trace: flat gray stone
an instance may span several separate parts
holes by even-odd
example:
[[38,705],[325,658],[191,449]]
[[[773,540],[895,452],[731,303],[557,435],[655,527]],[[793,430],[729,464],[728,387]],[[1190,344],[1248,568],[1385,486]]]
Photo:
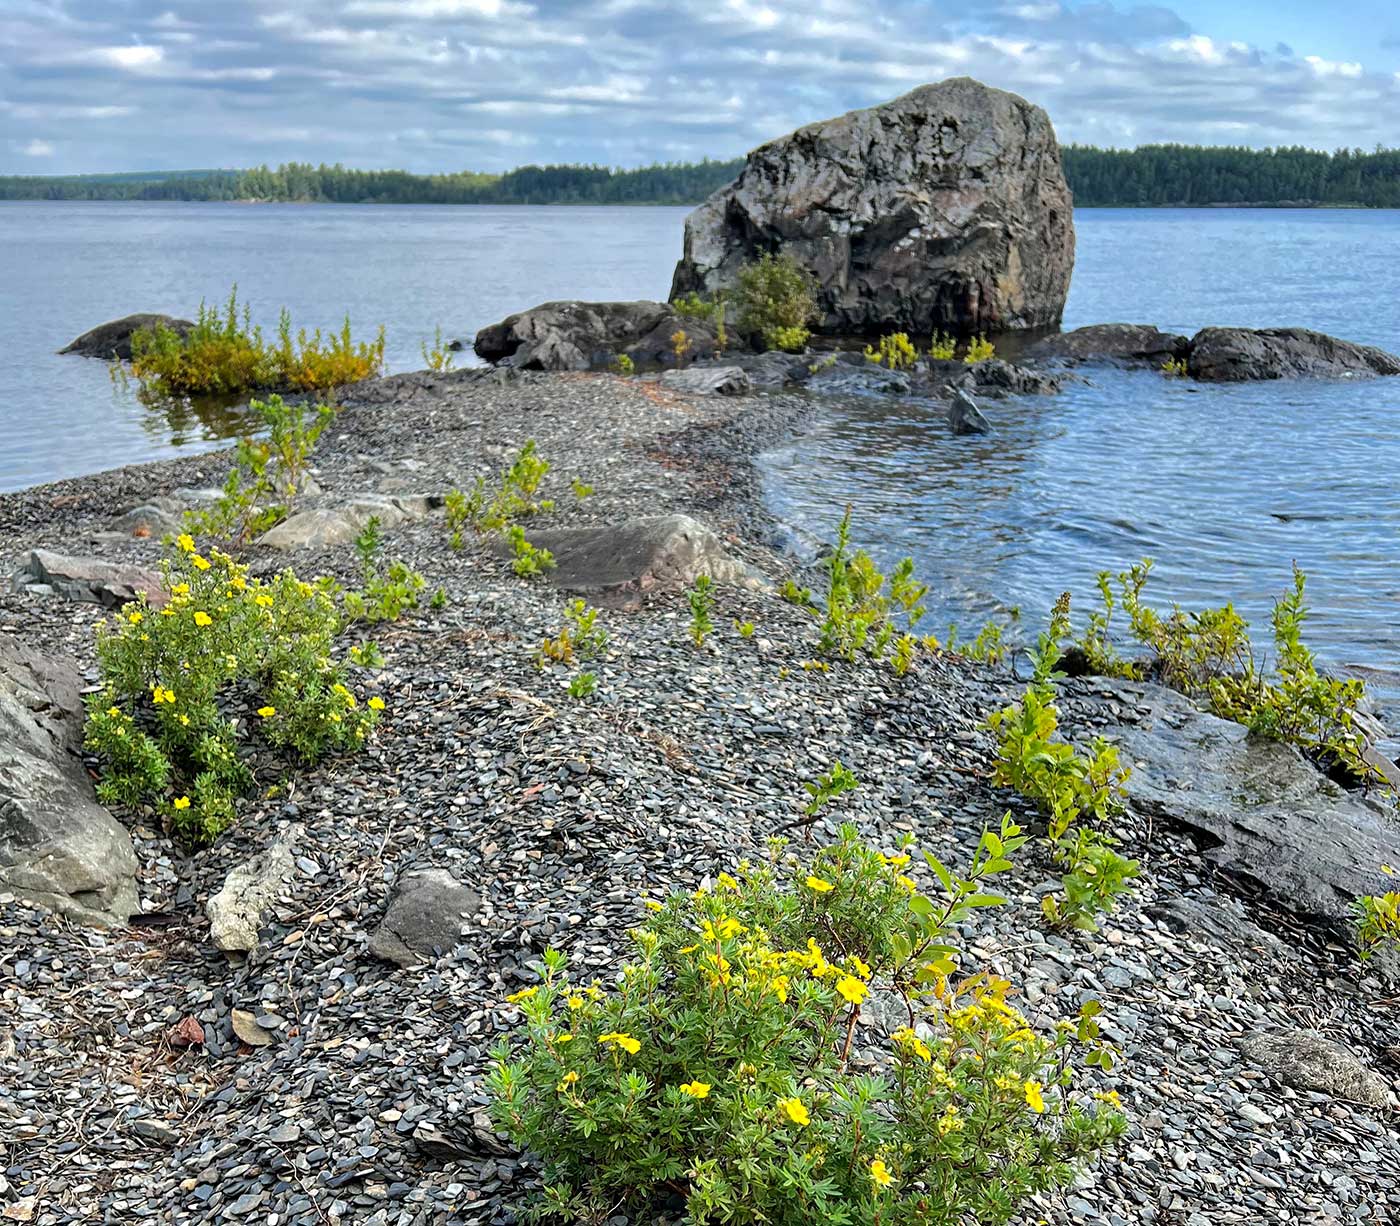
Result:
[[11,578],[14,589],[57,595],[72,601],[98,604],[109,609],[119,608],[144,593],[152,606],[160,607],[167,599],[159,573],[141,567],[113,563],[92,557],[63,555],[42,549],[34,549]]
[[77,666],[33,652],[11,639],[0,638],[0,888],[79,922],[108,927],[122,924],[140,908],[135,883],[137,864],[129,833],[96,802],[93,786],[76,752],[81,741],[84,713],[77,689]]
[[400,877],[383,920],[369,942],[369,951],[374,957],[406,967],[422,964],[440,954],[450,952],[460,941],[463,923],[480,910],[480,897],[443,869],[425,869],[406,873]]
[[1241,1055],[1279,1081],[1298,1090],[1321,1092],[1380,1110],[1388,1104],[1388,1087],[1385,1079],[1370,1069],[1352,1052],[1314,1031],[1290,1030],[1248,1038],[1241,1046]]
[[206,912],[211,924],[211,939],[218,948],[227,952],[250,952],[257,948],[261,916],[277,897],[284,882],[294,874],[296,849],[304,839],[304,827],[294,824],[279,833],[270,847],[230,871],[222,887],[206,904]]
[[660,378],[661,385],[670,390],[689,394],[706,395],[742,395],[752,390],[752,382],[748,373],[740,366],[701,366],[664,372]]

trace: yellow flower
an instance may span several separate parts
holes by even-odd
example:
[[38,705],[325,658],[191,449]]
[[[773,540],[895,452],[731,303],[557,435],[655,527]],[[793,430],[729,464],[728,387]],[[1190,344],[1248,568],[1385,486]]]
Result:
[[259,607],[266,608],[270,608],[274,603],[273,597],[267,594],[258,594],[255,598],[255,602]]
[[1036,1081],[1026,1081],[1024,1088],[1024,1093],[1027,1104],[1037,1113],[1042,1113],[1046,1110],[1042,1094],[1042,1084]]
[[276,707],[269,705],[258,709],[257,714],[264,719],[272,717],[276,714]]
[[181,796],[174,799],[173,806],[176,810],[185,810],[190,808],[191,802],[188,796]]
[[678,1087],[682,1093],[697,1099],[704,1099],[710,1091],[711,1085],[698,1080],[694,1080]]
[[193,620],[197,626],[206,627],[212,624],[212,619],[205,611],[196,611],[193,616]]
[[513,1004],[533,996],[538,992],[538,986],[531,986],[510,994],[506,998],[507,1003]]
[[829,882],[821,878],[814,876],[807,876],[805,883],[807,887],[817,893],[824,893],[832,891],[835,887]]
[[158,705],[163,703],[174,704],[177,699],[173,691],[156,684],[152,686],[152,698],[153,704]]
[[898,883],[911,893],[917,892],[917,885],[912,879],[905,875],[897,875],[895,879]]
[[184,583],[180,583],[173,586],[171,590],[173,595],[178,596],[188,595],[190,590],[188,584]]
[[235,590],[240,591],[246,590],[247,584],[245,579],[240,575],[235,575],[230,581],[230,587]]
[[869,1170],[872,1181],[880,1188],[887,1188],[893,1183],[894,1179],[883,1160],[876,1157],[870,1164]]
[[566,1003],[570,1010],[578,1010],[584,1007],[584,1000],[582,996],[575,994],[569,996]]
[[886,865],[894,867],[903,867],[909,864],[911,857],[907,854],[902,854],[891,856],[882,854],[882,859]]
[[131,624],[139,624],[143,619],[143,615],[139,610],[128,613],[128,619]]
[[211,568],[209,561],[199,554],[194,554],[191,558],[192,564],[201,571],[206,571]]
[[188,716],[182,713],[177,718],[181,725],[185,727],[189,727],[190,721]]
[[860,977],[868,980],[871,976],[871,970],[868,964],[854,954],[847,958],[853,972]]
[[612,1043],[622,1048],[630,1054],[634,1055],[638,1053],[641,1045],[639,1041],[624,1032],[612,1032],[599,1036],[598,1043]]
[[775,994],[781,1002],[785,1003],[787,999],[789,984],[789,978],[785,975],[777,975],[770,982],[770,986]]
[[663,904],[655,900],[649,899],[644,899],[643,902],[646,909],[653,912],[659,912],[664,909]]
[[853,976],[845,975],[840,978],[835,985],[838,992],[845,1000],[854,1005],[860,1004],[868,993],[867,985]]
[[785,1098],[778,1101],[778,1106],[787,1116],[790,1121],[800,1126],[804,1127],[810,1124],[810,1116],[807,1108],[799,1098]]
[[122,714],[120,708],[113,706],[108,708],[107,713],[110,716],[116,717]]
[[1393,867],[1387,864],[1383,864],[1380,866],[1381,872],[1387,875],[1395,875],[1396,871]]
[[895,1032],[892,1037],[895,1042],[913,1052],[926,1062],[931,1061],[931,1050],[925,1042],[909,1027],[903,1027]]
[[558,1043],[565,1043],[573,1041],[576,1036],[572,1033],[566,1033],[557,1034],[555,1041]]
[[381,711],[385,709],[385,704],[383,699],[377,695],[371,697],[368,701],[368,705],[372,710]]
[[739,892],[739,885],[737,881],[733,876],[726,872],[721,872],[717,878],[717,884],[721,887],[734,892]]
[[579,1074],[575,1071],[571,1070],[562,1078],[557,1087],[559,1092],[564,1092],[579,1080]]
[[195,548],[195,543],[191,535],[186,533],[178,536],[176,542],[179,549],[185,552],[193,552]]

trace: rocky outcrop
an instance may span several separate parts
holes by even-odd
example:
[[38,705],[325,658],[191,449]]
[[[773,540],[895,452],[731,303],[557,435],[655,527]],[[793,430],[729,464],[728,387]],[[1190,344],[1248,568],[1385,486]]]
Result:
[[95,557],[75,557],[37,549],[32,551],[11,580],[15,590],[26,590],[39,595],[57,595],[72,601],[98,604],[113,610],[145,593],[150,604],[160,608],[168,598],[159,574],[141,567],[111,563]]
[[747,372],[741,367],[730,365],[707,365],[664,372],[659,379],[662,387],[682,393],[702,395],[742,395],[752,390],[752,383]]
[[948,423],[954,434],[961,435],[993,434],[993,428],[981,411],[975,400],[962,388],[955,388],[948,412]]
[[230,871],[222,887],[206,904],[206,913],[210,921],[211,938],[216,947],[227,952],[250,952],[257,948],[261,916],[282,890],[284,881],[294,873],[294,855],[305,833],[300,825],[292,825],[278,834],[271,846]]
[[1073,364],[1094,364],[1159,367],[1168,360],[1179,360],[1185,356],[1190,342],[1185,336],[1167,333],[1152,325],[1108,323],[1088,326],[1042,338],[1024,352],[1024,356],[1029,360]]
[[194,327],[193,322],[161,314],[138,313],[102,324],[79,336],[62,349],[58,353],[106,359],[130,360],[132,355],[131,342],[134,333],[142,329],[151,330],[159,324],[183,337]]
[[1341,926],[1347,923],[1353,899],[1362,894],[1385,892],[1389,879],[1380,874],[1380,865],[1400,863],[1400,822],[1384,804],[1341,789],[1287,745],[1251,737],[1243,726],[1199,711],[1186,697],[1154,685],[1100,681],[1110,691],[1122,692],[1125,707],[1146,707],[1145,719],[1103,729],[1133,770],[1125,788],[1130,802],[1139,810],[1189,832],[1204,846],[1206,857],[1227,873],[1252,883],[1275,903],[1299,914]]
[[398,882],[384,919],[370,940],[369,951],[375,957],[406,967],[414,966],[451,951],[460,942],[463,924],[477,913],[481,904],[479,896],[464,886],[449,872],[438,868],[406,873]]
[[930,364],[934,367],[954,366],[954,371],[948,376],[949,381],[981,394],[997,398],[1013,395],[1043,395],[1057,393],[1062,389],[1062,376],[998,359],[990,359],[968,366],[959,364],[936,362]]
[[553,553],[557,565],[546,574],[551,583],[566,590],[622,593],[654,590],[676,590],[690,585],[703,573],[717,582],[736,583],[750,580],[749,568],[731,557],[713,531],[689,516],[679,514],[638,518],[602,527],[549,529],[527,532],[530,543]]
[[1073,266],[1074,242],[1071,195],[1064,179],[1056,137],[1045,111],[1016,96],[961,77],[922,87],[886,104],[805,127],[752,151],[738,179],[703,203],[686,221],[683,257],[674,274],[671,297],[734,288],[741,265],[766,252],[787,252],[816,277],[820,315],[815,330],[829,334],[876,334],[896,327],[926,336],[934,329],[965,333],[1053,326],[1060,320]]
[[805,383],[807,390],[818,395],[893,396],[907,396],[912,388],[911,374],[868,363],[857,364],[840,362],[827,367],[820,367]]
[[81,922],[105,926],[119,925],[140,908],[135,887],[136,860],[129,835],[95,800],[91,782],[76,752],[81,742],[83,715],[75,666],[28,650],[12,640],[0,638],[0,892],[9,892]]
[[620,354],[628,356],[637,366],[648,367],[675,363],[673,334],[684,331],[690,346],[685,355],[690,360],[712,356],[716,348],[715,336],[703,321],[679,316],[668,304],[646,301],[620,302],[561,301],[542,304],[478,331],[473,350],[485,361],[528,370],[583,370],[608,368]]
[[1400,374],[1400,357],[1376,347],[1356,344],[1303,328],[1246,329],[1213,327],[1201,330],[1192,338],[1188,363],[1189,376],[1204,381],[1243,381],[1304,377],[1319,378],[1362,377]]

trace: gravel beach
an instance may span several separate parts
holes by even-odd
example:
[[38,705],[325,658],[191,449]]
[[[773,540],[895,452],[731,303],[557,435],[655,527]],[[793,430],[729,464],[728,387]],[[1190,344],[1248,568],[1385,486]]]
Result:
[[[326,505],[366,494],[438,496],[502,468],[528,437],[553,466],[541,491],[557,503],[540,527],[607,525],[635,516],[685,513],[702,522],[764,582],[718,588],[714,637],[701,649],[688,640],[685,595],[657,590],[599,602],[609,642],[591,698],[569,697],[570,669],[536,667],[539,640],[558,631],[570,594],[516,577],[505,560],[475,537],[453,553],[439,511],[385,529],[385,556],[409,561],[447,601],[373,630],[386,662],[356,682],[388,703],[374,741],[360,755],[305,769],[262,757],[237,825],[212,848],[192,855],[170,840],[152,813],[116,811],[138,849],[141,922],[107,932],[72,925],[0,893],[0,1222],[435,1225],[515,1222],[536,1170],[490,1130],[483,1081],[489,1050],[517,1016],[503,998],[534,978],[530,966],[549,945],[565,949],[584,974],[612,975],[645,899],[696,887],[784,830],[799,839],[805,783],[842,760],[861,782],[827,811],[882,847],[909,831],[924,846],[960,862],[1017,798],[990,785],[994,757],[985,717],[1019,690],[1009,669],[928,656],[903,680],[876,666],[815,668],[816,626],[774,590],[797,566],[762,503],[755,457],[822,409],[805,396],[686,398],[639,379],[474,371],[396,376],[352,389],[312,459]],[[1123,1057],[1101,1087],[1118,1089],[1131,1120],[1129,1135],[1063,1195],[1032,1206],[1024,1223],[1195,1226],[1400,1222],[1400,983],[1218,873],[1185,835],[1129,811],[1119,833],[1144,870],[1137,890],[1093,937],[1048,934],[1038,907],[1053,870],[1030,845],[1004,887],[1010,905],[982,912],[962,933],[969,955],[1018,984],[1027,1014],[1047,1028],[1092,997]],[[141,465],[0,497],[0,559],[8,575],[34,547],[154,565],[160,542],[105,533],[118,513],[179,489],[218,485],[228,453]],[[447,870],[478,900],[457,946],[408,969],[374,956],[369,947],[400,884],[427,869]],[[283,838],[293,866],[247,958],[213,946],[204,907],[232,870]],[[0,633],[92,666],[95,607],[4,588]],[[1266,1072],[1254,1045],[1262,1036],[1304,1046],[1320,1035],[1354,1058],[1386,1099],[1369,1105]],[[1067,681],[1061,708],[1066,732],[1137,718],[1132,688]],[[355,577],[354,549],[348,544],[283,554],[250,549],[252,567]]]

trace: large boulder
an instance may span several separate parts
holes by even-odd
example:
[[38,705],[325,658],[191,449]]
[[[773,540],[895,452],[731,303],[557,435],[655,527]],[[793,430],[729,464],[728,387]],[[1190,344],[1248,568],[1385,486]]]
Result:
[[737,181],[713,195],[686,220],[683,257],[675,270],[671,297],[734,288],[741,265],[766,252],[787,252],[816,276],[820,314],[814,330],[829,334],[875,334],[896,327],[926,336],[935,329],[964,333],[1046,327],[1061,319],[1073,264],[1074,238],[1071,195],[1064,178],[1056,136],[1045,112],[1016,95],[957,77],[917,89],[891,102],[805,127],[752,151]]
[[1204,846],[1206,858],[1225,872],[1253,884],[1272,903],[1340,930],[1348,926],[1353,902],[1358,895],[1384,893],[1390,880],[1380,873],[1380,865],[1400,863],[1400,823],[1391,805],[1339,788],[1290,746],[1250,736],[1246,727],[1202,712],[1186,697],[1155,685],[1100,681],[1121,694],[1125,708],[1146,708],[1143,720],[1102,729],[1133,771],[1125,786],[1130,802],[1140,811],[1191,833]]
[[168,599],[161,576],[155,572],[139,566],[113,563],[96,557],[64,555],[41,549],[34,549],[11,578],[14,589],[41,595],[56,595],[72,601],[98,604],[109,609],[116,609],[144,594],[152,606],[161,608]]
[[76,666],[26,649],[12,639],[0,638],[0,892],[8,892],[82,922],[111,927],[125,922],[139,907],[135,884],[136,860],[129,834],[95,801],[93,786],[76,752],[81,741],[83,718]]
[[1252,329],[1211,327],[1201,330],[1192,338],[1188,363],[1188,374],[1201,381],[1238,381],[1306,377],[1320,378],[1363,377],[1400,374],[1400,357],[1379,348],[1357,344],[1303,328]]
[[138,313],[102,324],[79,336],[62,349],[58,353],[106,359],[130,360],[132,356],[131,337],[137,330],[152,330],[159,324],[183,337],[195,326],[192,322],[162,314]]
[[561,301],[542,304],[478,331],[473,350],[485,361],[523,369],[544,370],[582,370],[606,368],[624,353],[638,366],[654,366],[674,363],[673,335],[684,330],[690,345],[685,356],[691,360],[712,356],[716,348],[715,336],[704,321],[680,316],[668,304],[648,301],[614,302]]
[[1189,343],[1186,337],[1166,332],[1152,325],[1110,323],[1088,326],[1044,337],[1026,350],[1023,356],[1032,360],[1070,364],[1097,363],[1106,365],[1159,367],[1169,360],[1179,360],[1186,355]]

